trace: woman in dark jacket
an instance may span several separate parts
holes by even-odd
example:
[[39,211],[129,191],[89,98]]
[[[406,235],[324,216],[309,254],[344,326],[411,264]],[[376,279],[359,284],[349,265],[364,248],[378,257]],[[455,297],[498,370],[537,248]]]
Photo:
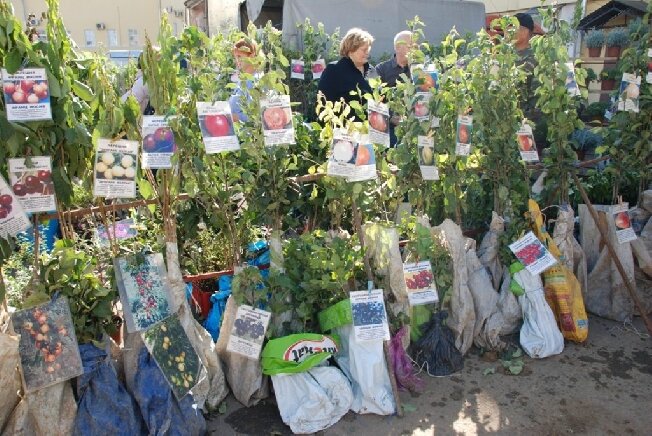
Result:
[[369,54],[374,38],[367,32],[358,28],[352,28],[346,34],[340,44],[340,60],[327,66],[320,79],[318,89],[328,101],[336,102],[343,98],[347,103],[353,100],[357,100],[364,104],[357,96],[350,93],[359,89],[362,95],[373,92],[366,78],[374,75],[375,70],[368,64]]

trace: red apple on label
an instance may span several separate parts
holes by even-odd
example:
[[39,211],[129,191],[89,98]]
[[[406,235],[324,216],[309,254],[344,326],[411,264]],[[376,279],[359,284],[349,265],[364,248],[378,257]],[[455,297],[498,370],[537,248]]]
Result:
[[159,127],[161,128],[157,128],[154,134],[154,138],[156,142],[160,142],[171,143],[173,140],[173,134],[170,128],[164,127]]
[[319,73],[323,72],[324,69],[324,65],[321,63],[314,63],[312,66],[312,72],[315,73]]
[[377,112],[371,112],[369,119],[369,123],[371,127],[378,131],[385,132],[387,128],[387,123],[384,116],[381,114]]
[[22,196],[26,195],[27,191],[27,187],[23,184],[21,183],[17,183],[13,185],[13,190],[14,194],[18,196]]
[[12,206],[10,205],[6,205],[8,206],[2,206],[1,209],[6,211],[8,215],[10,214],[12,210]]
[[12,82],[8,82],[3,85],[3,89],[4,93],[10,95],[14,93],[16,89],[16,85]]
[[41,182],[38,177],[34,176],[27,176],[25,179],[25,185],[27,185],[29,187],[36,187],[40,186]]
[[420,76],[420,83],[419,88],[420,90],[425,92],[435,87],[435,81],[433,77],[429,74],[427,73],[422,73]]
[[31,104],[35,104],[39,102],[39,97],[35,94],[29,94],[27,98],[27,102]]
[[49,182],[51,179],[51,172],[47,170],[39,170],[37,174],[38,179],[42,182]]
[[620,229],[626,229],[630,227],[630,219],[627,212],[620,212],[615,218],[615,225]]
[[271,108],[267,108],[263,114],[263,119],[267,127],[272,130],[282,129],[288,122],[287,116],[284,109],[280,107],[275,107]]
[[143,150],[146,152],[153,152],[156,148],[156,139],[155,139],[153,134],[147,134],[143,140]]
[[422,117],[426,116],[428,112],[428,108],[425,102],[423,101],[417,101],[415,104],[414,109],[415,115],[418,117]]
[[32,89],[35,83],[33,80],[23,80],[25,81],[21,81],[21,88],[25,93],[29,93]]
[[360,144],[358,148],[357,153],[355,164],[356,165],[360,166],[361,165],[366,165],[370,162],[371,154],[369,150],[366,145]]
[[459,142],[462,143],[467,144],[469,140],[469,134],[467,125],[463,124],[459,126],[458,133]]
[[11,95],[12,101],[16,104],[21,104],[26,102],[26,94],[21,90],[17,90]]
[[6,194],[2,195],[0,195],[0,206],[9,206],[12,204],[13,200],[13,199],[10,195]]
[[9,212],[4,208],[0,208],[0,219],[2,219],[6,218],[9,214]]
[[303,65],[297,63],[292,66],[292,71],[295,73],[303,73]]
[[48,93],[47,86],[43,84],[44,85],[35,85],[33,89],[34,93],[38,98],[42,100],[48,96]]
[[204,118],[204,125],[206,130],[210,136],[215,137],[227,136],[230,130],[230,126],[227,117],[223,115],[209,115]]

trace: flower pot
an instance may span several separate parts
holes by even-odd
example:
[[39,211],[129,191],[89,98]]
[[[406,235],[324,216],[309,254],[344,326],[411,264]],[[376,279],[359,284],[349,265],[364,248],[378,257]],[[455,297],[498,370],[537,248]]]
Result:
[[615,85],[615,79],[603,79],[601,82],[601,90],[605,91],[612,90],[614,89]]
[[606,48],[606,56],[609,57],[619,57],[621,52],[621,47],[617,46],[611,46]]
[[589,55],[589,57],[595,58],[600,57],[602,49],[602,47],[591,47],[588,49]]

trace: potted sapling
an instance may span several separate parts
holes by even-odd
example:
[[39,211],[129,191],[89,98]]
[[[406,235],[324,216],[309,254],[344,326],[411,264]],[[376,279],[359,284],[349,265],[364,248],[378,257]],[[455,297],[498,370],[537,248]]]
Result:
[[619,57],[621,53],[623,47],[627,46],[629,39],[629,35],[627,29],[623,28],[616,28],[610,31],[606,37],[606,57]]
[[589,57],[593,58],[600,57],[601,51],[603,46],[605,42],[605,35],[604,31],[595,29],[589,32],[585,39],[585,43],[588,49],[589,53]]

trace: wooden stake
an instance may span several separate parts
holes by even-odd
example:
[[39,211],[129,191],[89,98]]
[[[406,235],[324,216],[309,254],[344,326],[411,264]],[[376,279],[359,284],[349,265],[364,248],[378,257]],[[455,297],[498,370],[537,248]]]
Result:
[[646,327],[652,338],[652,325],[636,293],[635,287],[626,273],[623,266],[614,249],[603,226],[601,226],[599,217],[580,181],[576,174],[573,174],[573,178],[588,209],[593,219],[596,226],[600,232],[603,241],[607,248],[608,252],[621,276],[632,299],[643,320]]

